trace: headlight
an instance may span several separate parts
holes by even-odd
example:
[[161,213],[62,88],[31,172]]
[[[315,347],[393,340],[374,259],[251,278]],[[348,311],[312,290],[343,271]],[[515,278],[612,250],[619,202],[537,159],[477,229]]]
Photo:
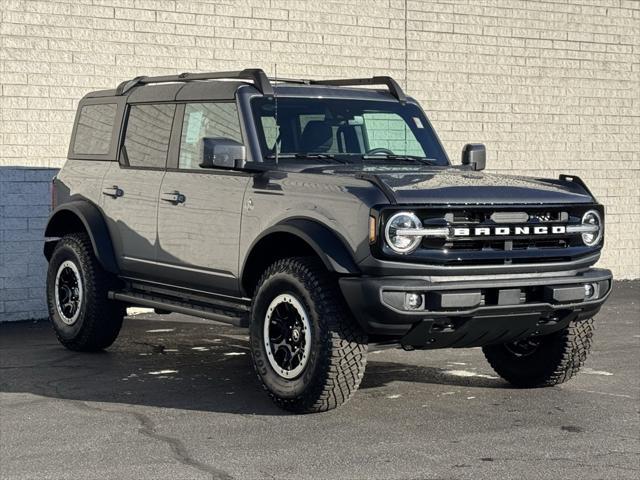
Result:
[[602,221],[599,213],[594,210],[589,210],[582,216],[582,225],[591,229],[582,233],[582,239],[585,245],[591,247],[597,245],[601,241],[603,232]]
[[422,228],[422,223],[418,217],[412,212],[400,212],[393,215],[388,221],[385,228],[385,238],[387,243],[391,249],[398,253],[405,254],[410,253],[415,250],[422,240],[422,236],[410,235],[405,235],[399,234],[401,230],[417,230]]

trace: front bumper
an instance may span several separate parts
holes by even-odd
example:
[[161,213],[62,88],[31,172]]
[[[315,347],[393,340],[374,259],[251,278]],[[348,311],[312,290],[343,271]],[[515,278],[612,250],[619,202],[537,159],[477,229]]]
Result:
[[[533,335],[544,335],[563,329],[573,320],[589,318],[596,314],[610,293],[612,276],[610,270],[590,269],[580,273],[561,276],[538,275],[506,277],[489,277],[478,279],[471,277],[446,281],[437,281],[416,277],[344,277],[340,279],[341,290],[355,317],[365,331],[374,336],[397,341],[406,347],[429,348],[468,347],[515,341]],[[423,302],[419,310],[406,306],[406,293],[417,293]],[[587,290],[595,291],[590,297]]]

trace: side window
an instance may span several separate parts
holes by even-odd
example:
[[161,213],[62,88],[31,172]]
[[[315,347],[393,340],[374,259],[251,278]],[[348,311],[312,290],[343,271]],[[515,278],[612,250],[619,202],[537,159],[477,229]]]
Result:
[[73,153],[81,155],[102,155],[109,154],[114,126],[117,107],[117,104],[99,104],[95,105],[86,105],[82,107],[79,116],[73,148]]
[[134,105],[130,107],[124,144],[124,152],[131,167],[164,168],[166,164],[167,155],[175,108],[175,104],[160,104],[156,105]]
[[[393,113],[364,113],[363,116],[369,143],[369,149],[372,150],[378,148],[389,150],[396,154],[424,156],[425,152],[413,133],[405,121],[400,115]],[[423,128],[420,120],[415,117],[413,119],[417,128]]]
[[242,143],[242,139],[237,109],[235,103],[194,103],[185,105],[185,110],[181,138],[179,160],[179,169],[199,169],[201,141],[202,138],[227,138]]

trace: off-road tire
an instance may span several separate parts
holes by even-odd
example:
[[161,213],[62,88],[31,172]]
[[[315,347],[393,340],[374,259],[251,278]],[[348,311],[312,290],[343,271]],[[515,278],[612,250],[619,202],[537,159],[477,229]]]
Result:
[[[107,292],[118,284],[116,278],[104,270],[96,258],[88,235],[84,233],[71,233],[61,238],[56,245],[49,262],[47,277],[47,301],[50,320],[59,342],[72,351],[97,351],[109,347],[118,336],[125,313],[125,307],[121,303],[107,299]],[[56,307],[55,279],[59,266],[65,261],[72,261],[80,272],[83,289],[79,315],[74,324],[68,325],[62,319]]]
[[564,329],[549,335],[540,338],[540,345],[531,355],[519,357],[515,355],[503,345],[495,345],[482,347],[485,356],[495,372],[514,386],[524,388],[532,388],[553,386],[566,382],[576,374],[585,362],[591,347],[594,327],[592,318],[578,321],[573,321]]
[[[280,259],[266,269],[257,285],[252,306],[252,319],[250,333],[253,365],[261,383],[275,403],[283,409],[297,413],[307,413],[327,411],[344,404],[358,388],[365,372],[367,347],[367,336],[354,320],[337,285],[337,279],[327,271],[318,259],[304,257]],[[263,329],[267,308],[272,300],[283,293],[292,294],[300,301],[308,314],[311,330],[311,352],[305,368],[297,378],[284,379],[276,373],[267,358]]]

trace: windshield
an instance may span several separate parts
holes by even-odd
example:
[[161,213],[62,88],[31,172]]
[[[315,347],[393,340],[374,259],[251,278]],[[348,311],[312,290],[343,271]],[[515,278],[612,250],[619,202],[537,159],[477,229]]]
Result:
[[264,159],[273,160],[277,151],[279,158],[315,159],[323,161],[336,160],[343,162],[415,161],[435,165],[449,165],[447,157],[434,132],[421,110],[415,105],[384,101],[278,97],[277,101],[272,97],[260,97],[252,99],[252,107]]

